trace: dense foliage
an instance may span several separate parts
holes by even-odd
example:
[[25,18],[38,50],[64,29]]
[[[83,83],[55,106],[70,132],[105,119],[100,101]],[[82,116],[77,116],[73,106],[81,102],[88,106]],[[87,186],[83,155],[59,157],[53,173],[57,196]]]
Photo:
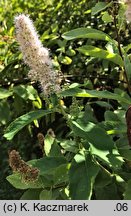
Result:
[[[131,153],[129,143],[127,137],[127,127],[125,115],[128,108],[131,103],[131,86],[130,39],[130,26],[127,22],[124,15],[126,9],[124,4],[113,1],[102,1],[70,0],[55,0],[45,1],[41,0],[37,1],[31,0],[12,0],[12,2],[5,0],[1,0],[0,5],[0,40],[0,131],[1,135],[0,146],[1,155],[0,160],[1,167],[0,194],[0,199],[86,199],[131,199]],[[57,94],[53,94],[47,98],[42,94],[40,83],[31,81],[28,77],[29,68],[24,64],[18,44],[15,39],[14,16],[19,13],[29,14],[33,20],[44,46],[49,48],[53,61],[54,69],[60,73],[61,83],[61,91]],[[13,164],[17,163],[17,167]]]

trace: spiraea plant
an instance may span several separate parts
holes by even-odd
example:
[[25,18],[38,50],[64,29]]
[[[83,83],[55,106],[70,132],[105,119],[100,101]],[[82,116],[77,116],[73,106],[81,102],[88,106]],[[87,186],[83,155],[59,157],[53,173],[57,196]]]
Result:
[[[74,29],[64,33],[58,42],[59,43],[68,45],[67,41],[71,41],[77,46],[76,51],[86,59],[85,65],[91,64],[97,61],[101,67],[106,69],[102,69],[102,73],[107,72],[109,73],[108,69],[113,68],[112,73],[115,74],[116,69],[121,82],[126,85],[126,91],[120,88],[116,88],[109,91],[104,88],[93,89],[93,87],[89,88],[89,82],[78,83],[74,83],[66,88],[62,87],[61,90],[57,80],[57,76],[53,70],[48,49],[43,47],[39,39],[33,24],[29,17],[23,14],[16,16],[15,20],[16,34],[16,38],[19,43],[25,63],[30,67],[29,75],[31,79],[41,82],[44,93],[48,98],[49,104],[46,108],[37,109],[20,116],[9,125],[6,130],[4,136],[8,140],[13,140],[14,136],[26,126],[31,125],[41,118],[48,115],[52,118],[56,113],[57,119],[53,120],[55,122],[54,127],[49,125],[50,130],[45,130],[44,126],[38,130],[39,124],[37,124],[37,143],[41,149],[42,155],[40,159],[35,159],[31,160],[26,163],[21,159],[18,152],[14,151],[10,153],[10,165],[13,170],[13,174],[8,176],[7,179],[14,187],[21,189],[26,189],[23,194],[22,199],[73,199],[77,200],[104,199],[131,199],[130,189],[131,187],[131,166],[130,168],[131,156],[130,147],[127,136],[127,129],[125,114],[131,102],[130,93],[131,95],[131,70],[130,72],[131,65],[129,53],[130,47],[122,45],[121,40],[121,27],[126,10],[120,10],[121,4],[119,1],[111,1],[101,2],[99,1],[89,10],[85,13],[91,13],[92,19],[97,20],[97,16],[100,18],[115,30],[112,35],[106,33],[100,29],[83,27]],[[127,111],[127,124],[130,127],[130,110]],[[24,178],[26,180],[22,182],[21,173],[25,172]],[[103,112],[102,119],[98,121],[102,111]],[[28,180],[36,177],[35,181],[26,181]],[[56,128],[56,124],[60,130],[59,134]],[[130,128],[128,129],[128,135],[130,135]],[[119,17],[122,12],[122,19]],[[92,67],[92,72],[96,69]]]

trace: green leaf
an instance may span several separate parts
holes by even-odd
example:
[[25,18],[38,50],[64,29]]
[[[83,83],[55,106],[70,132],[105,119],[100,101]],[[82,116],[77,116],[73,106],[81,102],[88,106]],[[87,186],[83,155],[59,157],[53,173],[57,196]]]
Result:
[[97,176],[96,175],[95,183],[95,187],[100,188],[102,188],[110,183],[111,183],[112,179],[112,177],[110,173],[104,168],[101,168]]
[[77,88],[71,88],[61,92],[61,93],[58,94],[63,97],[71,96],[80,97],[95,98],[101,98],[110,99],[117,100],[119,102],[123,102],[129,105],[130,105],[131,102],[130,99],[129,99],[124,96],[114,93],[110,92],[106,90],[104,91],[90,90],[86,90],[82,89],[75,87]]
[[114,183],[112,183],[110,184],[100,188],[99,187],[95,189],[95,195],[97,200],[119,200],[121,199],[118,193],[117,185]]
[[91,28],[79,28],[72,30],[63,34],[62,37],[67,40],[71,40],[81,38],[89,38],[99,40],[112,41],[112,40],[108,34],[106,34],[103,32],[99,30]]
[[73,132],[77,135],[78,133],[80,137],[84,138],[96,148],[103,151],[111,151],[113,149],[114,145],[113,141],[112,140],[109,135],[107,135],[106,131],[102,128],[95,124],[91,122],[88,122],[86,123],[79,120],[75,121],[72,121],[72,126]]
[[122,2],[121,0],[122,4],[119,4],[119,9],[117,15],[117,24],[119,31],[120,34],[121,30],[126,31],[126,18],[125,13],[127,9],[127,5],[124,3],[125,1]]
[[25,193],[21,196],[20,200],[39,200],[39,194],[40,196],[41,189],[28,189],[28,190],[24,192]]
[[70,164],[63,164],[59,166],[58,166],[55,171],[54,174],[54,182],[56,185],[59,184],[68,182],[69,179],[68,174],[70,166]]
[[53,186],[64,182],[64,183],[68,181],[68,171],[70,167],[70,163],[69,165],[64,157],[44,157],[44,158],[32,160],[27,162],[27,164],[31,165],[31,166],[39,169],[39,175],[38,180],[37,180],[34,182],[25,182],[22,178],[21,174],[19,173],[13,173],[13,174],[8,176],[7,179],[15,188],[20,189],[36,188],[51,187]]
[[11,140],[22,128],[29,124],[33,121],[46,115],[51,113],[53,111],[49,110],[39,110],[35,111],[32,111],[26,114],[19,117],[8,126],[5,132],[4,136],[7,140]]
[[115,148],[111,151],[113,152],[110,152],[107,156],[107,157],[109,161],[110,166],[112,166],[113,170],[117,171],[115,170],[120,169],[123,163],[124,162],[123,157],[121,157],[117,149],[114,147]]
[[37,161],[35,165],[40,171],[40,176],[48,177],[49,175],[50,180],[52,183],[52,185],[56,185],[61,183],[63,182],[67,182],[68,180],[68,172],[70,165],[69,165],[64,157],[45,157],[47,158],[43,158],[38,160]]
[[2,100],[0,103],[0,122],[5,125],[6,124],[9,122],[11,116],[10,115],[10,107],[8,102],[6,101],[8,100]]
[[91,153],[99,157],[100,158],[110,166],[111,166],[114,168],[120,168],[123,162],[122,158],[119,154],[117,150],[118,149],[115,149],[114,143],[109,135],[107,135],[106,131],[102,128],[95,124],[91,122],[82,122],[79,120],[76,121],[72,121],[72,129],[76,136],[79,134],[80,137],[85,139],[86,141],[84,145],[84,147],[88,149],[88,144],[89,142],[90,146]]
[[43,157],[45,158],[38,159],[34,165],[36,167],[40,170],[40,175],[44,176],[44,175],[48,174],[52,174],[53,175],[56,169],[63,164],[66,164],[67,162],[65,158],[63,157]]
[[117,134],[126,133],[127,129],[125,117],[125,110],[117,110],[114,112],[110,111],[106,111],[104,115],[105,119],[105,123],[104,124],[106,128],[106,129],[108,132],[108,134]]
[[60,62],[63,64],[68,65],[72,63],[72,59],[67,56],[60,56],[62,55],[58,56],[59,63]]
[[72,162],[70,171],[69,172],[69,177],[70,183],[69,188],[71,199],[76,200],[89,200],[91,199],[94,182],[97,175],[99,171],[99,167],[95,164],[94,163],[91,156],[86,154],[85,161],[81,162],[80,163],[78,159],[77,161],[77,157],[79,157],[79,155],[76,155],[73,162]]
[[0,99],[8,98],[8,97],[12,95],[12,91],[4,89],[5,88],[0,88]]
[[74,49],[68,48],[68,50],[66,52],[67,55],[72,57],[73,56],[77,53],[76,52]]
[[19,173],[15,173],[11,175],[10,175],[6,178],[8,182],[14,186],[15,188],[20,189],[36,188],[42,188],[42,182],[40,178],[36,181],[34,182],[24,182],[22,179],[21,175]]
[[[114,89],[114,93],[118,95],[123,98],[124,98],[129,101],[131,100],[129,95],[126,91],[119,88],[115,88],[117,89]],[[127,110],[129,106],[129,103],[127,103],[124,101],[120,101],[121,107],[125,110]]]
[[100,106],[102,107],[109,108],[107,109],[113,108],[112,105],[107,102],[103,101],[94,101],[96,102],[92,102],[90,103],[95,103]]
[[109,15],[109,14],[106,10],[106,13],[105,11],[102,17],[102,20],[107,23],[113,22],[113,19],[111,15]]
[[124,64],[127,75],[129,80],[131,80],[131,63],[129,58],[128,55],[125,54],[124,57]]
[[108,7],[111,6],[112,3],[106,4],[108,3],[103,2],[100,2],[96,3],[96,4],[92,9],[92,10],[91,14],[94,15],[95,15],[104,10]]
[[51,148],[52,144],[53,145],[55,138],[48,134],[45,136],[44,143],[44,149],[46,156],[48,156],[50,152]]
[[36,99],[38,95],[37,96],[37,91],[32,87],[34,86],[26,85],[20,85],[13,88],[14,93],[15,93],[25,100],[29,99],[32,100],[36,100]]
[[112,121],[116,122],[120,121],[116,113],[115,113],[111,111],[107,110],[104,115],[105,121]]
[[[40,174],[39,175],[46,178],[48,182],[48,178],[49,179],[51,184],[54,185],[59,184],[68,180],[68,172],[70,165],[69,165],[64,157],[43,157],[45,158],[38,159],[34,165],[36,167],[40,170]],[[44,183],[43,184],[44,186]]]
[[52,200],[52,190],[45,190],[41,191],[39,198],[41,200]]
[[63,156],[62,151],[61,153],[61,149],[58,143],[55,141],[51,147],[50,151],[48,156],[53,157],[59,157]]
[[127,160],[131,161],[131,150],[129,149],[119,148],[118,150],[121,156]]
[[120,55],[118,54],[112,53],[106,50],[93,46],[91,46],[85,45],[77,49],[80,52],[85,55],[95,57],[102,59],[105,59],[111,61],[120,66],[123,67],[124,65],[123,61]]
[[108,150],[106,150],[104,151],[98,148],[95,147],[97,146],[90,144],[90,148],[91,154],[96,156],[110,167],[111,167],[115,170],[119,168],[121,168],[121,167],[123,163],[124,162],[122,157],[120,155],[117,149],[112,149],[112,152]]
[[78,147],[75,141],[73,140],[63,140],[60,144],[64,150],[65,149],[67,151],[75,153],[79,152],[78,151]]
[[110,166],[111,166],[111,165],[107,156],[109,152],[109,150],[105,150],[107,151],[99,149],[94,146],[95,145],[90,144],[90,150],[91,154],[96,156],[102,160],[104,162]]
[[126,186],[126,189],[124,195],[124,200],[131,200],[131,180],[129,180]]

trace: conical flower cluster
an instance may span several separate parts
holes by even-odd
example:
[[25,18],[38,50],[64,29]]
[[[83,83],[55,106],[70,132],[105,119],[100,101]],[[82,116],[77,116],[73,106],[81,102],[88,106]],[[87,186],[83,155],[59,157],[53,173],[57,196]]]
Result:
[[44,48],[40,40],[39,39],[38,35],[31,19],[26,15],[22,14],[15,17],[16,37],[17,40],[20,45],[20,49],[23,55],[24,61],[30,68],[29,75],[30,79],[34,81],[38,81],[40,82],[45,95],[47,96],[54,92],[58,92],[60,88],[57,75],[53,69],[51,60],[49,56],[49,52],[47,48]]

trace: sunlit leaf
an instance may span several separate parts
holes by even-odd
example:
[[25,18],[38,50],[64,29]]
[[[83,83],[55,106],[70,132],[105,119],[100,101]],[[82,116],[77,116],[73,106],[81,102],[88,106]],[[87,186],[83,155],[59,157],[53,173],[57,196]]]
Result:
[[106,90],[105,91],[89,90],[82,89],[75,87],[77,88],[72,88],[65,90],[58,94],[61,96],[66,97],[73,96],[80,97],[95,98],[100,98],[111,99],[119,101],[117,102],[122,102],[128,105],[130,105],[131,103],[130,99],[126,98],[123,94],[123,96],[119,94],[113,93]]
[[105,11],[102,17],[102,20],[107,23],[113,22],[113,19],[111,15],[109,15],[109,14],[106,10],[106,13]]
[[72,63],[72,59],[67,56],[58,56],[59,63],[60,62],[63,64],[68,65]]
[[77,49],[80,52],[85,55],[99,58],[101,59],[105,59],[113,62],[118,65],[122,67],[124,66],[123,60],[122,60],[121,56],[115,53],[112,53],[106,50],[93,46],[90,46],[87,45],[83,46]]
[[29,124],[33,121],[42,117],[52,112],[51,110],[38,110],[36,111],[32,111],[26,114],[19,117],[8,126],[5,132],[4,137],[9,140],[11,140],[15,135],[16,134],[24,127]]
[[2,88],[0,88],[0,99],[8,98],[8,97],[12,95],[13,92],[9,90]]
[[109,35],[99,30],[91,28],[78,28],[73,30],[72,30],[63,34],[62,37],[67,40],[71,40],[81,38],[90,38],[94,39],[99,40],[111,41],[112,40]]

